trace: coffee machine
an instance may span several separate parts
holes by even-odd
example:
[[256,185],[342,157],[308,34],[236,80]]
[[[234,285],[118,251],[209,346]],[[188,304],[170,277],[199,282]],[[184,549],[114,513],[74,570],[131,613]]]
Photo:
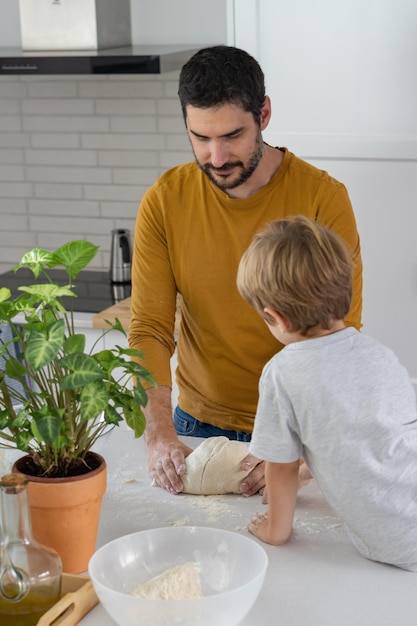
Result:
[[129,229],[114,229],[112,233],[110,268],[110,278],[114,302],[116,303],[130,296],[131,294],[131,267],[132,255],[130,233]]

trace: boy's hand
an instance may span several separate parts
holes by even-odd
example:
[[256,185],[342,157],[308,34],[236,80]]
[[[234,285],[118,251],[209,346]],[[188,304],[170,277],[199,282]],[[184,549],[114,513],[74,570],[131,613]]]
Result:
[[264,542],[269,543],[266,538],[267,532],[267,524],[268,512],[264,513],[257,512],[251,519],[247,527],[248,531],[260,539]]

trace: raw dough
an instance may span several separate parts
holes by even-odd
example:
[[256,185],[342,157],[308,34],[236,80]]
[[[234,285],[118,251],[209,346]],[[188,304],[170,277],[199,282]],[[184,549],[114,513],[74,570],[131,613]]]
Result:
[[150,599],[173,599],[177,600],[202,597],[202,592],[200,578],[200,569],[197,563],[193,562],[188,562],[170,569],[166,570],[159,575],[138,586],[132,591],[132,595],[139,597]]
[[217,495],[231,493],[240,493],[240,482],[248,475],[249,471],[240,469],[241,462],[249,453],[248,446],[243,442],[230,440],[225,436],[206,438],[186,459],[187,472],[182,477],[184,488],[183,493],[202,495]]

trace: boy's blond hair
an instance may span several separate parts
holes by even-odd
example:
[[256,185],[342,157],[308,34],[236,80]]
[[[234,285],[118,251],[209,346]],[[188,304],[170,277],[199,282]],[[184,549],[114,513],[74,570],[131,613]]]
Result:
[[329,329],[332,320],[344,319],[349,310],[352,296],[352,283],[353,263],[348,249],[338,235],[321,225],[303,216],[295,216],[271,222],[264,231],[256,234],[241,260],[238,271],[237,284],[240,293],[269,324],[275,321],[263,310],[268,307],[284,316],[289,320],[292,330],[307,336],[310,329],[317,327]]

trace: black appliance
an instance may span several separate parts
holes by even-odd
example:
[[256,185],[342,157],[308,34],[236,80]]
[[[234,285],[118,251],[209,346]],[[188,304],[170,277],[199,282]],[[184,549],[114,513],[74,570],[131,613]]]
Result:
[[[70,307],[70,300],[73,304],[73,310],[78,312],[97,313],[130,296],[131,294],[131,288],[130,283],[122,284],[118,284],[116,290],[112,284],[109,271],[98,271],[82,270],[73,281],[74,286],[73,290],[77,294],[77,298],[64,298],[64,307]],[[29,285],[36,282],[33,274],[29,269],[23,268],[14,273],[13,269],[0,275],[0,287],[6,287],[10,289],[14,297],[19,294],[18,286]],[[68,284],[68,277],[65,271],[57,269],[51,269],[48,272],[54,282],[64,285]],[[40,276],[37,282],[46,282],[45,277]]]

